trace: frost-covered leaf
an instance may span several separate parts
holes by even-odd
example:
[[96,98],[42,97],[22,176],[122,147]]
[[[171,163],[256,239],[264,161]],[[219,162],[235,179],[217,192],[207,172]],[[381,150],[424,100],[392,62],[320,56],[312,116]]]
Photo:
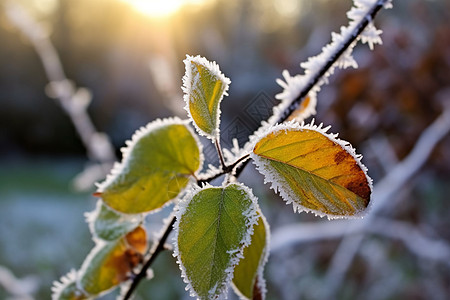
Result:
[[184,97],[186,104],[185,108],[192,119],[195,126],[198,131],[210,138],[216,138],[219,132],[220,114],[220,103],[223,97],[226,93],[230,84],[230,80],[221,73],[218,65],[214,62],[210,62],[204,58],[199,56],[194,57],[189,56],[184,60],[186,71],[183,80],[183,85]]
[[136,215],[124,214],[113,210],[107,206],[99,199],[95,210],[89,213],[86,213],[86,217],[92,234],[95,237],[106,241],[110,241],[118,239],[139,226],[143,219],[141,215]]
[[142,227],[138,227],[124,237],[115,241],[109,242],[99,242],[90,253],[84,262],[80,272],[79,285],[84,291],[90,295],[99,295],[115,287],[122,282],[127,280],[131,271],[140,261],[147,247],[147,239],[145,231]]
[[257,142],[251,155],[255,162],[259,171],[265,176],[265,182],[271,182],[274,190],[279,190],[282,197],[288,204],[293,202],[294,210],[301,211],[310,211],[322,216],[326,215],[330,218],[361,216],[369,204],[372,187],[371,180],[366,173],[366,168],[360,161],[360,156],[356,155],[353,148],[346,142],[337,139],[335,135],[325,133],[329,128],[323,129],[319,126],[309,125],[304,126],[291,122],[286,124],[277,125]]
[[133,136],[131,141],[127,143],[128,147],[124,149],[122,163],[116,165],[104,183],[100,184],[97,195],[101,196],[104,202],[109,206],[118,211],[131,214],[146,212],[158,209],[177,196],[187,185],[191,176],[196,174],[202,164],[201,147],[193,132],[188,128],[188,122],[175,119],[158,120],[151,123],[137,131]]
[[295,111],[289,116],[288,121],[294,120],[301,123],[303,121],[307,118],[316,113],[316,110],[317,98],[315,93],[311,93],[311,95],[304,98]]
[[265,285],[265,281],[263,277],[263,270],[264,266],[267,261],[269,252],[269,225],[260,211],[259,212],[258,223],[253,226],[254,233],[251,238],[251,244],[244,249],[243,257],[234,270],[233,285],[235,292],[243,299],[264,299],[266,290]]
[[213,187],[209,186],[193,191],[181,202],[177,215],[175,243],[175,250],[174,255],[178,257],[178,262],[182,271],[182,275],[190,290],[192,296],[196,296],[200,299],[215,299],[225,292],[232,277],[234,268],[242,256],[243,248],[249,244],[254,225],[258,220],[256,199],[249,188],[239,184],[230,184],[223,187]]
[[91,298],[87,296],[84,292],[77,287],[77,273],[74,269],[68,273],[68,274],[64,276],[58,281],[54,282],[52,289],[52,300],[86,300]]

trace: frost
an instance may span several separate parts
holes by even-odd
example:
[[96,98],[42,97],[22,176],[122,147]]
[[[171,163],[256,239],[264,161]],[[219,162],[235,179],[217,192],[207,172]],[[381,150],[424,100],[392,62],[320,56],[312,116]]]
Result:
[[[277,173],[273,169],[269,164],[267,159],[264,159],[252,152],[250,155],[258,171],[262,174],[264,174],[264,183],[271,183],[270,188],[274,190],[275,193],[279,193],[287,205],[292,203],[294,212],[299,212],[304,211],[313,213],[317,216],[324,217],[326,216],[328,219],[351,218],[360,218],[369,210],[372,203],[371,199],[369,199],[369,206],[364,211],[359,212],[353,216],[344,216],[332,215],[308,208],[296,203],[297,196],[289,189],[285,189],[286,183],[282,177]],[[361,161],[363,155],[358,155],[353,147],[346,141],[337,138],[338,134],[327,133],[331,126],[323,127],[323,124],[315,125],[314,120],[309,124],[299,123],[294,121],[278,124],[266,131],[265,134],[260,135],[260,139],[272,133],[284,130],[302,130],[306,129],[315,131],[323,135],[338,145],[353,157],[355,161],[364,173],[372,195],[373,185],[372,180],[368,175],[366,166]]]
[[[227,90],[228,91],[231,80],[224,75],[220,70],[218,64],[214,61],[210,62],[205,58],[198,55],[194,57],[192,56],[186,55],[186,59],[183,61],[185,64],[185,74],[182,79],[183,83],[182,90],[184,93],[184,100],[187,105],[183,108],[187,111],[189,119],[190,119],[199,133],[204,136],[208,138],[213,139],[219,136],[220,131],[219,127],[220,123],[220,114],[221,116],[220,103],[224,96],[228,96]],[[216,124],[217,127],[214,132],[210,133],[205,132],[198,126],[191,113],[189,107],[191,101],[190,96],[191,93],[198,93],[198,91],[193,90],[193,86],[197,85],[197,84],[200,79],[199,73],[196,73],[193,77],[192,70],[192,62],[196,63],[205,67],[219,80],[224,84],[224,88],[221,96],[217,104]],[[203,112],[205,115],[209,115],[209,111]]]
[[370,49],[373,50],[374,44],[382,44],[382,40],[380,36],[382,32],[382,30],[377,30],[373,24],[372,21],[363,32],[361,35],[361,41],[362,43],[366,43],[368,44]]
[[[258,209],[258,215],[262,220],[265,228],[266,234],[265,233],[266,239],[265,247],[258,267],[257,273],[258,287],[263,295],[263,299],[267,292],[266,283],[263,273],[264,272],[264,268],[268,260],[270,252],[270,243],[271,237],[270,230],[270,226],[265,217],[260,209]],[[239,297],[239,298],[243,300],[247,300],[247,298],[239,291],[233,283],[232,287],[234,291]],[[253,236],[253,231],[252,234]]]
[[[236,185],[241,189],[242,193],[249,197],[252,204],[243,214],[246,218],[246,224],[247,230],[239,243],[240,247],[237,249],[228,250],[227,253],[232,255],[227,267],[225,270],[226,278],[220,287],[216,285],[208,292],[213,297],[219,290],[218,297],[226,297],[229,286],[233,278],[235,266],[238,264],[243,255],[244,248],[250,245],[252,235],[254,230],[253,227],[257,223],[259,216],[258,214],[259,208],[258,202],[251,189],[241,183],[232,183],[231,185]],[[183,280],[186,284],[185,290],[189,292],[190,296],[200,299],[193,287],[190,280],[187,275],[186,269],[181,260],[181,256],[178,245],[179,229],[181,218],[184,214],[189,204],[195,195],[203,189],[212,188],[218,188],[206,183],[201,186],[195,186],[188,191],[184,198],[180,201],[175,209],[176,221],[174,225],[174,234],[173,241],[174,249],[173,256],[177,258],[177,263],[181,271]],[[220,187],[225,189],[228,185],[224,184]]]
[[77,273],[73,268],[70,272],[65,275],[61,277],[59,281],[54,281],[51,289],[52,293],[52,300],[58,300],[63,299],[62,297],[68,292],[67,289],[71,289],[72,288],[73,292],[72,292],[74,296],[80,297],[80,300],[84,295],[85,299],[88,299],[88,296],[79,289],[78,289],[77,285],[77,281],[78,275]]
[[102,240],[112,240],[117,239],[136,228],[143,220],[143,214],[125,214],[114,210],[108,207],[99,199],[97,202],[96,207],[93,211],[85,213],[86,222],[87,222],[94,241],[101,239]]
[[[331,33],[332,42],[322,48],[322,52],[316,56],[310,57],[307,61],[299,64],[304,70],[304,74],[292,76],[285,70],[282,73],[284,80],[277,79],[277,83],[283,88],[282,92],[276,95],[277,99],[281,100],[280,104],[274,108],[274,115],[268,122],[273,125],[279,120],[283,113],[301,93],[308,85],[312,84],[311,92],[306,96],[313,97],[320,91],[321,86],[328,83],[328,77],[334,73],[335,68],[339,68],[344,69],[350,67],[357,68],[357,64],[352,55],[353,49],[359,40],[363,43],[367,43],[372,51],[374,45],[383,43],[380,36],[382,31],[376,29],[368,16],[368,12],[376,5],[382,5],[386,8],[391,8],[392,4],[390,0],[354,0],[354,6],[346,13],[350,24],[341,27],[340,33]],[[369,24],[363,32],[343,53],[328,69],[322,76],[320,74],[328,62],[333,61],[334,57],[339,51],[351,38],[357,34],[357,29],[359,25],[366,17],[369,22]],[[311,102],[310,107],[297,121],[301,122],[310,116],[315,114],[315,103]],[[317,78],[317,82],[313,81]]]

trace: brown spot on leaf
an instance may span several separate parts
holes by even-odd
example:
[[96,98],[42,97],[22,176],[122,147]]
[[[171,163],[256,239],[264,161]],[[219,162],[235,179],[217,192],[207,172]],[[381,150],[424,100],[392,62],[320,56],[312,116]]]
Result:
[[132,249],[127,249],[125,252],[125,256],[130,268],[130,270],[134,269],[137,266],[142,263],[143,259],[143,255],[136,251]]
[[342,150],[335,154],[334,158],[334,162],[337,164],[341,163],[347,156],[348,154],[346,151]]
[[362,171],[360,170],[353,180],[347,184],[346,188],[363,199],[365,200],[365,204],[366,208],[369,203],[370,197],[371,192],[369,184],[366,177]]

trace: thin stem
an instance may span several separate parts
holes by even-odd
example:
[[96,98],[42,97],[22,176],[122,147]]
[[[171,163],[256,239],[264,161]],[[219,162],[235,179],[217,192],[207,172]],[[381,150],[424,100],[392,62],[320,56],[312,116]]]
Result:
[[197,180],[197,184],[200,185],[203,183],[211,182],[213,180],[233,171],[240,163],[248,159],[250,156],[251,155],[247,154],[241,157],[232,164],[226,167],[226,170],[224,170],[213,175],[209,177]]
[[217,136],[214,143],[218,154],[223,171],[225,172],[227,171],[227,167],[224,160],[223,155],[220,144],[220,140]]
[[[294,99],[287,109],[283,113],[277,121],[279,123],[284,122],[319,81],[336,62],[340,57],[353,43],[375,17],[387,1],[388,0],[380,0],[371,8],[367,14],[355,27],[353,34],[344,42],[336,53],[330,57],[326,64],[322,67],[307,85],[300,91],[298,96]],[[144,264],[143,268],[133,281],[124,299],[124,300],[128,300],[139,283],[145,276],[147,270],[153,262],[155,258],[164,248],[165,241],[172,230],[175,222],[175,217],[167,228],[154,252],[153,251],[148,261]],[[250,160],[245,160],[250,156],[247,154],[228,167],[225,164],[218,139],[215,140],[215,145],[219,155],[223,171],[208,178],[197,181],[197,183],[208,182],[225,174],[232,172],[236,167],[235,177],[239,176]]]
[[173,216],[172,220],[167,226],[161,238],[158,243],[154,249],[151,253],[149,258],[140,271],[134,278],[128,290],[123,299],[126,300],[130,299],[141,280],[145,278],[148,270],[160,252],[161,252],[165,249],[164,246],[167,239],[172,230],[176,220],[175,216]]

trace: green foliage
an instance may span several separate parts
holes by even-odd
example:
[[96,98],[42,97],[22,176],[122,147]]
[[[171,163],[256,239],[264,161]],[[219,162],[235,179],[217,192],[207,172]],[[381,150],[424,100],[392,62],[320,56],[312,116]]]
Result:
[[224,187],[206,187],[195,192],[184,200],[177,217],[178,222],[174,225],[178,230],[176,240],[176,251],[181,268],[186,281],[197,296],[202,299],[216,299],[226,288],[244,247],[249,244],[251,229],[256,221],[257,213],[257,207],[256,200],[249,189],[237,184],[231,184]]
[[101,184],[98,193],[107,205],[118,211],[132,214],[152,211],[160,208],[173,199],[187,186],[191,176],[194,176],[202,164],[202,158],[200,154],[200,147],[197,140],[184,122],[177,119],[169,119],[162,121],[158,120],[137,131],[128,145],[123,151],[124,155],[121,164],[115,167],[105,182]]
[[82,300],[93,299],[86,295],[83,291],[79,289],[76,279],[77,275],[75,271],[71,271],[67,276],[62,277],[61,282],[57,282],[52,289],[53,293],[52,300]]
[[[222,296],[230,285],[242,299],[264,299],[266,291],[263,270],[269,254],[269,227],[251,189],[235,181],[249,158],[253,159],[259,170],[287,202],[293,203],[295,208],[333,217],[357,216],[364,211],[370,201],[371,183],[359,158],[349,145],[317,126],[290,122],[275,126],[264,125],[245,147],[234,152],[233,165],[225,165],[219,143],[220,103],[228,88],[230,81],[220,71],[217,64],[209,62],[204,58],[188,56],[186,60],[186,74],[183,79],[186,105],[190,121],[176,119],[158,120],[137,131],[124,149],[122,162],[116,165],[95,195],[100,197],[96,210],[87,216],[96,245],[87,257],[80,270],[68,280],[55,284],[54,299],[84,299],[83,297],[96,297],[126,282],[134,281],[127,297],[132,294],[137,283],[146,276],[147,269],[164,246],[171,230],[175,229],[174,250],[182,275],[192,296],[202,299],[216,299]],[[157,210],[175,198],[176,217],[160,237],[147,258],[147,236],[143,225],[146,214]],[[215,141],[221,164],[220,173],[200,172],[203,162],[202,146],[189,126],[191,121],[199,133]],[[211,186],[209,182],[221,175],[225,175],[221,186]],[[140,270],[138,276],[131,276],[135,269]]]
[[87,216],[89,222],[91,226],[91,231],[93,235],[100,239],[107,241],[112,241],[117,239],[123,236],[137,227],[142,221],[142,217],[138,215],[128,215],[121,213],[117,212],[105,205],[102,201],[98,201],[96,210]]

